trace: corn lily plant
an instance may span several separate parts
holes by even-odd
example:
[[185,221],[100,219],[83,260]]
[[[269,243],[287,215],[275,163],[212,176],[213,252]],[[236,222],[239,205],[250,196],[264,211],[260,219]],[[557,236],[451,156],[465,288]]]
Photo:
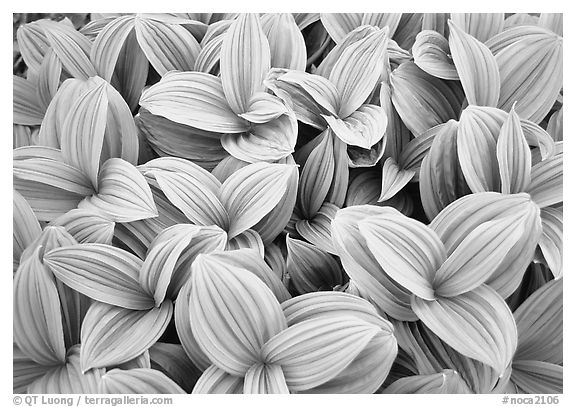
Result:
[[563,23],[561,14],[449,13],[251,13],[78,14],[31,20],[33,15],[16,14],[13,97],[13,391],[32,394],[358,394],[547,394],[563,392]]

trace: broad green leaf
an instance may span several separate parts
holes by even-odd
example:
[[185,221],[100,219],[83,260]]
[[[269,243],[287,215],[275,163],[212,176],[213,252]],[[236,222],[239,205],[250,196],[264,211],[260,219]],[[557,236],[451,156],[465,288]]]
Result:
[[41,259],[42,248],[38,247],[26,260],[22,261],[14,277],[13,296],[14,315],[13,320],[14,341],[23,352],[37,363],[44,365],[57,365],[65,361],[65,347],[59,296],[53,276],[45,269]]
[[47,38],[41,25],[38,21],[36,21],[20,26],[17,31],[16,36],[19,50],[27,67],[33,71],[39,71],[44,57],[47,51],[51,46]]
[[341,102],[337,113],[340,118],[346,118],[359,108],[366,100],[374,89],[381,74],[382,62],[386,53],[389,36],[388,29],[384,28],[373,33],[347,47],[334,65],[330,73],[329,80],[334,83],[339,94]]
[[556,364],[563,364],[563,280],[555,280],[547,283],[532,294],[513,312],[518,328],[518,347],[514,360],[534,360]]
[[[487,364],[492,367],[498,372],[503,373],[511,361],[517,346],[517,335],[516,324],[510,310],[502,298],[492,289],[485,285],[481,285],[475,289],[464,294],[450,298],[440,298],[434,301],[427,301],[414,296],[412,300],[413,310],[424,323],[445,342],[456,350],[464,355]],[[458,331],[458,335],[453,334]]]
[[244,380],[243,394],[288,394],[290,393],[284,377],[282,366],[273,364],[272,365],[259,363],[253,365],[246,373]]
[[95,38],[90,54],[90,58],[99,75],[107,81],[111,80],[121,52],[121,50],[129,35],[134,28],[134,16],[130,15],[116,18],[109,23],[105,25]]
[[85,209],[74,209],[57,218],[49,224],[63,227],[80,243],[99,243],[111,245],[114,233],[115,226],[115,222],[111,220],[106,216],[98,212],[92,211]]
[[429,74],[438,78],[449,80],[458,80],[459,78],[457,70],[452,59],[448,40],[439,32],[431,30],[423,30],[416,36],[416,40],[412,48],[412,52],[414,56],[414,63],[421,69]]
[[307,55],[304,38],[293,16],[288,13],[270,13],[261,17],[261,22],[263,31],[267,37],[270,48],[271,58],[271,67],[292,69],[301,71],[305,71]]
[[159,82],[144,91],[140,99],[140,105],[151,113],[181,124],[208,131],[224,133],[239,133],[249,129],[249,123],[237,116],[228,104],[220,79],[208,74],[197,72],[169,72]]
[[363,13],[321,13],[320,17],[322,24],[336,44],[340,43],[350,31],[354,30],[358,26],[362,25]]
[[212,363],[231,374],[243,376],[250,367],[259,360],[261,347],[273,336],[284,329],[287,325],[280,306],[273,293],[262,280],[244,268],[236,267],[229,267],[226,273],[220,273],[216,262],[208,255],[199,255],[192,266],[192,291],[190,297],[190,315],[193,335]]
[[148,184],[138,169],[129,163],[119,158],[111,158],[104,163],[100,169],[97,194],[89,197],[79,204],[79,208],[99,211],[112,221],[119,222],[129,222],[158,216],[158,212],[153,199],[152,193]]
[[135,256],[121,249],[107,245],[93,243],[54,249],[44,255],[44,262],[56,276],[60,280],[70,287],[100,302],[134,310],[147,310],[154,306],[154,299],[144,291],[139,284],[138,278],[143,262]]
[[529,147],[523,132],[520,120],[513,107],[502,127],[498,139],[496,152],[500,171],[501,185],[501,192],[506,194],[511,193],[517,193],[525,191],[530,183],[531,161],[531,155]]
[[336,206],[328,202],[324,202],[316,215],[311,220],[299,220],[295,225],[296,230],[304,239],[323,250],[332,254],[337,254],[332,240],[331,233],[331,223],[339,208]]
[[212,364],[202,375],[194,387],[192,394],[243,394],[243,388],[244,378],[242,377],[234,376],[219,368]]
[[231,238],[250,228],[259,221],[277,205],[288,187],[291,178],[297,177],[297,169],[295,165],[256,163],[243,168],[237,171],[224,182],[221,191],[221,199],[230,217],[230,224],[227,235]]
[[262,29],[259,17],[255,14],[241,14],[232,24],[224,36],[221,50],[220,65],[223,91],[231,109],[238,114],[247,112],[249,108],[249,101],[256,92],[265,91],[263,82],[270,68],[271,55],[268,41]]
[[464,32],[474,37],[481,42],[485,42],[503,30],[504,26],[504,13],[451,13],[450,17],[454,25],[461,29]]
[[229,251],[233,251],[246,248],[255,250],[262,258],[264,255],[264,244],[259,234],[255,231],[251,229],[248,229],[228,240],[225,250]]
[[359,288],[368,295],[368,299],[374,302],[378,309],[399,320],[417,320],[410,307],[410,291],[399,284],[384,271],[368,247],[365,239],[359,231],[359,223],[371,217],[390,212],[391,208],[385,208],[369,205],[364,205],[340,209],[331,224],[333,244],[346,272]]
[[102,376],[98,393],[105,394],[185,394],[185,391],[172,380],[163,373],[157,370],[141,368],[126,370],[112,369]]
[[126,362],[138,356],[153,345],[161,336],[166,328],[172,316],[173,309],[171,301],[165,301],[160,307],[140,311],[130,310],[98,302],[93,303],[86,315],[82,328],[81,368],[84,373],[92,368],[112,366]]
[[271,338],[264,346],[261,351],[263,360],[266,364],[281,364],[288,387],[291,391],[302,391],[312,389],[327,382],[335,377],[351,363],[375,336],[379,335],[381,331],[379,327],[354,317],[325,317],[308,320],[293,325]]
[[273,120],[288,112],[286,107],[280,98],[265,92],[258,92],[253,95],[249,101],[248,110],[244,113],[239,114],[239,116],[252,123],[262,124]]
[[563,152],[550,158],[540,162],[533,166],[531,172],[531,181],[526,191],[530,194],[532,200],[542,208],[556,204],[563,201]]
[[160,306],[168,294],[171,299],[175,299],[176,295],[188,278],[189,267],[199,253],[204,253],[224,249],[227,238],[226,233],[217,226],[201,226],[181,224],[164,229],[152,242],[146,256],[138,277],[140,285],[155,300],[156,306]]
[[28,388],[28,394],[69,394],[92,393],[98,393],[100,383],[105,372],[105,369],[92,369],[84,373],[80,369],[80,344],[71,348],[68,352],[65,364],[55,367],[41,378],[30,385]]
[[556,278],[560,278],[563,274],[563,214],[561,210],[551,207],[541,209],[542,229],[542,234],[539,243],[540,250],[541,250],[548,266]]
[[388,121],[385,109],[379,106],[368,104],[364,104],[359,107],[343,120],[330,116],[323,116],[326,121],[335,134],[344,142],[348,145],[360,147],[364,149],[369,149],[381,140],[385,134]]
[[287,253],[287,271],[296,290],[300,294],[322,290],[330,290],[336,287],[344,284],[344,277],[340,266],[334,258],[328,253],[320,249],[315,246],[300,240],[292,239],[287,234],[286,239]]
[[386,388],[383,392],[385,394],[471,394],[472,392],[460,375],[455,370],[445,369],[441,372],[429,375],[415,375],[399,379]]
[[139,15],[134,19],[134,26],[138,42],[142,50],[156,71],[162,76],[171,71],[191,71],[194,69],[195,61],[200,51],[200,46],[192,34],[181,25],[162,22],[154,19]]
[[380,202],[388,200],[395,196],[413,178],[415,171],[413,170],[405,170],[399,167],[395,160],[391,157],[386,159],[382,167],[382,182],[380,195],[377,202]]
[[529,360],[514,361],[512,372],[511,381],[524,393],[531,394],[562,394],[564,390],[563,383],[563,366],[546,362]]
[[13,78],[13,124],[30,125],[40,125],[44,117],[45,110],[38,99],[37,90],[37,85],[34,83],[21,77],[14,75]]
[[114,75],[111,83],[122,95],[129,107],[131,111],[136,111],[138,107],[141,94],[145,86],[149,71],[150,66],[144,53],[138,45],[136,32],[132,29],[123,44],[115,66]]
[[441,241],[433,231],[423,224],[413,219],[406,217],[392,208],[383,208],[377,216],[371,216],[358,223],[359,232],[364,238],[369,249],[384,271],[388,275],[420,298],[431,300],[435,298],[434,278],[436,272],[446,259],[446,251]]
[[60,80],[62,73],[62,64],[53,51],[54,50],[49,50],[45,56],[38,75],[37,92],[40,105],[45,109],[47,109],[54,96],[55,96],[60,85]]
[[468,102],[471,105],[489,106],[494,107],[497,105],[500,92],[500,79],[497,61],[489,49],[483,43],[464,31],[455,23],[451,20],[449,20],[450,33],[449,42],[451,54]]

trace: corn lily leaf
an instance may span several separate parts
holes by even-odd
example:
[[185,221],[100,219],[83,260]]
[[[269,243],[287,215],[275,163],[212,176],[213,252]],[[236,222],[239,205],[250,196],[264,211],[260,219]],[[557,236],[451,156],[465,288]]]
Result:
[[198,254],[224,249],[227,239],[226,233],[217,226],[201,226],[181,224],[164,229],[152,242],[146,256],[138,277],[140,285],[148,294],[154,298],[157,307],[161,304],[167,296],[171,299],[175,299],[176,295],[187,279],[188,268]]
[[555,280],[547,283],[532,294],[513,312],[518,328],[518,349],[515,355],[515,361],[526,360],[533,360],[556,364],[563,364],[563,352],[562,348],[563,340],[562,334],[563,330],[563,285],[561,280]]
[[562,242],[563,230],[563,214],[561,210],[551,207],[541,209],[542,229],[542,234],[539,243],[540,250],[541,250],[548,266],[554,275],[555,278],[560,278],[563,274],[563,246]]
[[331,186],[333,180],[335,163],[332,137],[330,131],[326,130],[318,136],[319,142],[309,155],[303,167],[300,178],[298,200],[299,206],[303,213],[303,216],[308,219],[314,216],[319,210],[325,200]]
[[262,16],[261,19],[262,28],[267,38],[269,44],[271,57],[271,67],[292,69],[297,70],[304,71],[306,67],[306,62],[307,56],[304,38],[293,16],[288,13],[270,13]]
[[57,92],[58,88],[60,85],[60,80],[62,73],[62,64],[52,49],[46,53],[38,74],[37,90],[40,106],[47,109],[51,101]]
[[521,240],[523,235],[533,231],[526,231],[525,224],[525,215],[521,213],[518,215],[511,215],[501,219],[487,222],[482,224],[473,230],[459,245],[437,271],[434,281],[436,294],[443,297],[453,297],[470,291],[487,281],[517,242]]
[[229,216],[224,206],[220,201],[219,196],[220,182],[211,174],[197,165],[183,159],[168,157],[153,160],[139,167],[141,172],[147,177],[155,179],[158,185],[169,201],[185,215],[193,223],[206,226],[211,225],[217,225],[224,229],[228,229],[229,221]]
[[65,361],[66,352],[64,340],[60,302],[53,276],[45,269],[41,260],[42,247],[37,247],[29,257],[21,263],[14,277],[14,339],[19,348],[35,362],[44,365],[56,365]]
[[262,29],[259,17],[254,14],[241,14],[230,26],[224,37],[221,50],[220,65],[223,91],[231,109],[237,114],[246,113],[249,109],[249,101],[255,93],[264,90],[263,82],[270,68],[271,55],[267,38]]
[[290,394],[289,390],[285,380],[284,374],[281,366],[277,365],[272,365],[257,363],[252,366],[246,373],[244,380],[243,394]]
[[320,13],[320,19],[323,25],[330,36],[337,44],[341,42],[349,32],[354,30],[358,26],[362,25],[363,13]]
[[563,34],[563,17],[562,13],[541,13],[538,21],[538,25],[544,27],[560,36],[564,35]]
[[39,237],[42,232],[40,225],[31,207],[21,194],[16,191],[13,191],[13,260],[15,264],[18,264],[21,256],[25,249],[29,246]]
[[510,112],[500,131],[497,143],[497,155],[500,172],[502,193],[516,193],[524,191],[530,183],[531,161],[530,149],[523,133],[520,120],[513,107]]
[[84,244],[82,245],[54,249],[44,255],[44,262],[59,279],[72,288],[98,301],[133,310],[145,310],[154,307],[154,301],[139,284],[139,274],[143,262],[135,256],[119,248],[101,244]]
[[369,249],[384,271],[387,274],[407,289],[421,298],[433,300],[435,296],[433,284],[436,271],[446,259],[446,252],[442,243],[436,234],[420,222],[404,216],[392,208],[382,208],[378,216],[371,216],[358,223],[360,235],[364,238]]
[[450,17],[453,23],[450,27],[451,32],[453,31],[452,26],[456,26],[464,32],[474,37],[479,41],[483,43],[502,31],[504,27],[504,13],[451,13]]
[[390,76],[392,102],[402,120],[408,129],[416,136],[437,125],[458,117],[464,95],[456,82],[445,82],[426,73],[412,62],[405,62],[394,70]]
[[441,372],[429,375],[419,375],[411,376],[397,380],[385,389],[383,393],[388,394],[472,394],[471,390],[462,378],[455,370],[445,369]]
[[180,25],[156,20],[145,16],[139,15],[134,19],[134,26],[138,42],[142,50],[151,64],[158,73],[163,76],[170,71],[192,71],[195,65],[195,61],[200,51],[200,46],[195,38],[187,29]]
[[336,206],[328,202],[324,202],[317,214],[310,220],[298,220],[295,225],[296,232],[309,242],[321,249],[332,254],[336,254],[336,250],[332,240],[331,223],[339,208]]
[[348,145],[369,149],[384,137],[387,125],[387,117],[384,109],[379,106],[368,104],[364,104],[354,111],[344,120],[330,116],[324,116],[324,118],[335,134],[344,142]]
[[173,309],[171,301],[166,301],[158,308],[153,308],[149,310],[136,311],[117,307],[112,305],[96,302],[91,306],[85,317],[82,328],[81,366],[83,373],[92,368],[117,365],[128,361],[138,356],[153,345],[161,337],[172,316]]
[[398,27],[393,37],[400,47],[407,50],[411,48],[415,41],[415,37],[421,29],[423,17],[423,13],[402,13],[402,16],[399,23],[398,22]]
[[494,107],[497,105],[500,91],[500,79],[497,61],[489,49],[483,43],[459,28],[457,24],[449,20],[450,33],[449,42],[451,54],[469,104],[471,105],[490,106]]
[[546,362],[530,360],[521,360],[514,362],[512,371],[511,382],[520,390],[519,393],[525,393],[530,394],[537,393],[554,394],[563,393],[563,366]]
[[401,152],[413,137],[399,115],[393,103],[391,95],[392,89],[389,80],[389,73],[386,74],[386,79],[380,83],[379,102],[381,106],[385,109],[388,120],[385,137],[386,142],[384,156],[393,158],[398,161],[400,156]]
[[45,366],[37,363],[28,357],[25,353],[20,350],[16,344],[13,344],[13,392],[16,394],[25,394],[29,385],[33,383],[36,380],[41,378],[55,366]]
[[[511,361],[517,346],[517,335],[516,324],[510,310],[502,298],[492,289],[485,285],[481,285],[475,289],[464,294],[450,298],[440,298],[434,301],[427,301],[414,296],[412,300],[412,306],[414,311],[425,324],[446,343],[464,355],[487,364],[502,374]],[[460,335],[453,335],[456,330]]]
[[156,342],[149,350],[152,369],[159,370],[181,387],[185,392],[190,393],[195,383],[202,373],[192,362],[187,356],[182,345],[160,342]]
[[342,54],[334,65],[330,73],[329,80],[336,86],[341,102],[337,113],[340,118],[346,118],[354,112],[363,104],[374,89],[381,75],[382,61],[386,53],[389,35],[388,34],[388,29],[384,28],[375,32],[345,48]]
[[450,17],[450,13],[424,13],[422,19],[422,30],[432,30],[437,32],[442,36],[446,37],[448,33],[448,29],[447,22]]
[[250,98],[248,106],[248,110],[244,113],[238,115],[252,123],[262,124],[273,120],[288,112],[286,107],[280,98],[265,92],[257,92]]
[[244,231],[240,234],[230,239],[226,244],[226,250],[232,251],[246,248],[253,249],[259,253],[262,258],[264,255],[264,244],[259,234],[255,230],[249,229]]
[[[266,341],[286,327],[286,322],[275,296],[262,280],[244,268],[230,266],[225,274],[218,273],[217,263],[208,255],[200,255],[192,265],[192,291],[190,297],[190,315],[194,337],[212,363],[231,374],[243,376],[250,367],[257,361],[260,350]],[[213,312],[221,316],[214,319]]]
[[458,127],[458,139],[457,148],[459,161],[466,181],[472,192],[499,191],[501,187],[499,170],[497,158],[497,140],[504,120],[497,109],[487,107],[469,106],[462,113]]
[[19,76],[13,75],[13,121],[15,124],[28,125],[41,125],[45,112],[45,108],[39,103],[36,84]]
[[359,228],[359,223],[374,216],[390,213],[391,209],[368,205],[362,205],[339,210],[332,222],[332,239],[337,253],[346,272],[363,293],[367,294],[370,300],[374,302],[378,309],[399,320],[417,320],[410,307],[410,291],[399,284],[385,272],[367,246],[367,242]]
[[457,70],[450,56],[450,48],[448,40],[440,32],[429,29],[421,31],[416,37],[412,50],[414,58],[414,63],[421,69],[429,74],[438,78],[449,80],[458,80],[459,78]]
[[[535,35],[524,35],[497,52],[493,51],[499,67],[501,82],[501,89],[498,107],[508,112],[516,101],[516,111],[520,117],[538,123],[545,117],[553,105],[562,86],[562,62],[563,58],[562,45],[562,38],[544,28],[535,27],[526,29],[529,33],[537,29],[539,33]],[[521,29],[527,27],[517,27]]]
[[144,137],[152,149],[161,157],[177,157],[186,159],[191,161],[205,169],[211,170],[219,163],[229,155],[223,148],[220,141],[220,134],[204,131],[168,120],[163,117],[154,115],[142,108],[135,120],[139,134]]
[[293,153],[296,143],[298,127],[295,114],[292,110],[288,109],[288,111],[280,116],[276,119],[266,123],[252,124],[248,132],[237,134],[223,134],[221,141],[222,145],[226,151],[235,157],[241,160],[253,163],[263,161],[274,161],[283,159]]
[[113,74],[124,44],[134,28],[135,17],[131,15],[116,18],[111,21],[100,30],[95,39],[90,54],[90,58],[99,75],[106,81],[111,81]]
[[50,224],[54,226],[62,226],[71,234],[78,243],[98,243],[111,245],[114,233],[115,223],[106,216],[98,212],[92,211],[85,209],[74,209],[55,219]]
[[92,209],[102,212],[107,217],[116,222],[129,222],[158,216],[158,212],[149,186],[145,179],[136,167],[119,158],[111,158],[102,165],[99,175],[98,193],[86,199],[79,204],[79,208]]
[[[224,37],[222,33],[214,37],[208,37],[208,31],[201,43],[201,49],[199,54],[196,59],[194,70],[199,72],[210,73],[215,75],[219,73],[219,65],[221,48]],[[209,38],[211,40],[206,41]]]
[[13,124],[13,130],[12,145],[14,149],[22,147],[31,146],[39,144],[38,138],[38,131],[30,126]]
[[300,391],[312,389],[327,382],[336,376],[354,360],[362,350],[380,331],[379,327],[353,317],[327,317],[313,319],[301,322],[286,329],[270,339],[262,349],[263,358],[266,364],[277,364],[282,366],[286,382],[291,391]]
[[96,71],[89,58],[91,44],[87,37],[86,37],[71,27],[49,20],[41,20],[38,23],[43,30],[47,40],[54,52],[60,60],[64,69],[74,77],[83,79],[87,79],[96,75]]
[[[181,124],[207,131],[222,133],[237,133],[249,130],[249,123],[239,117],[229,106],[220,80],[212,75],[198,72],[168,72],[160,81],[143,92],[140,101],[140,105],[151,113]],[[196,112],[196,114],[190,114],[190,112]],[[203,112],[200,116],[197,112]]]
[[320,14],[318,13],[292,13],[294,19],[299,29],[302,30],[311,24],[319,20],[320,18]]
[[192,394],[243,394],[244,377],[234,376],[219,368],[212,364],[208,369],[206,369],[194,387]]
[[559,110],[553,113],[549,120],[546,128],[546,132],[551,136],[554,141],[563,141],[563,108],[560,108]]
[[54,367],[42,377],[31,384],[28,388],[28,394],[68,394],[91,393],[98,393],[98,391],[101,379],[105,372],[105,369],[92,369],[84,373],[80,369],[80,346],[78,345],[71,348],[68,352],[65,364],[61,366]]
[[563,152],[550,158],[540,162],[533,166],[531,172],[531,181],[526,191],[530,194],[532,200],[542,208],[556,204],[563,201]]
[[394,196],[412,179],[415,173],[413,170],[404,170],[400,168],[394,159],[390,157],[385,160],[382,169],[382,181],[381,192],[378,201],[380,202],[388,200]]
[[402,13],[364,13],[361,21],[361,25],[368,25],[375,26],[381,28],[388,27],[389,31],[389,35],[392,37],[396,30],[401,19]]
[[230,217],[230,226],[228,230],[229,239],[234,237],[251,227],[258,222],[277,205],[287,189],[291,179],[297,176],[297,170],[295,165],[279,164],[257,163],[243,168],[237,171],[224,182],[221,189],[221,199]]
[[140,97],[147,80],[150,65],[147,60],[146,56],[138,44],[137,36],[135,30],[132,30],[123,44],[117,59],[113,77],[111,83],[122,95],[129,107],[131,111],[135,111],[138,106]]
[[129,361],[120,364],[114,367],[108,368],[107,370],[114,368],[125,370],[137,369],[142,368],[147,368],[147,369],[151,368],[151,364],[149,352],[150,351],[146,350],[140,355]]
[[48,49],[50,49],[51,45],[47,38],[41,25],[38,21],[20,26],[17,31],[16,36],[20,52],[27,67],[32,71],[39,72],[44,57]]
[[287,271],[296,290],[301,294],[318,291],[324,289],[331,289],[344,283],[344,277],[340,266],[334,258],[326,252],[310,244],[300,240],[292,239],[287,235],[286,239],[287,253]]
[[185,391],[172,380],[163,373],[154,369],[139,368],[127,370],[112,369],[102,376],[98,393],[106,394],[185,394]]

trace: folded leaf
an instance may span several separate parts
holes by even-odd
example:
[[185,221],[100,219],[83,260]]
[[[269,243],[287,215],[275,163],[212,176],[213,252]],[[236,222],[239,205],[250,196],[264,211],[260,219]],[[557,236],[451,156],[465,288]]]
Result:
[[195,61],[200,51],[200,46],[192,34],[187,29],[180,25],[166,23],[150,18],[143,16],[137,16],[134,21],[135,30],[139,45],[149,61],[156,71],[162,76],[171,71],[191,71],[194,69]]
[[264,90],[263,82],[270,68],[270,48],[266,37],[262,29],[259,17],[255,14],[241,14],[230,26],[223,39],[220,60],[220,66],[223,90],[232,111],[238,114],[247,112],[250,98],[257,92]]
[[149,349],[151,364],[152,368],[162,372],[177,384],[187,393],[191,392],[195,383],[202,373],[192,362],[187,356],[182,345],[162,342],[157,342]]
[[249,101],[247,112],[238,115],[241,117],[252,123],[257,123],[259,124],[266,123],[279,117],[283,114],[287,113],[288,110],[280,98],[265,92],[256,92]]
[[542,220],[542,234],[539,242],[539,246],[546,260],[548,266],[554,275],[555,278],[560,278],[563,274],[563,215],[562,211],[555,208],[550,207],[548,208],[543,208],[540,213]]
[[321,13],[320,16],[321,22],[336,44],[340,43],[349,32],[362,24],[363,13]]
[[510,112],[500,131],[497,143],[497,155],[500,172],[502,194],[524,192],[530,183],[531,159],[530,149],[527,142],[522,129],[520,120],[513,107]]
[[[437,335],[449,345],[462,354],[487,364],[492,367],[498,372],[503,373],[511,361],[517,346],[517,337],[516,324],[510,310],[502,298],[492,289],[484,284],[469,292],[452,298],[440,298],[434,301],[427,301],[414,296],[412,300],[412,306],[414,311],[423,322]],[[458,335],[453,334],[458,331]]]
[[384,271],[388,275],[416,295],[427,300],[433,300],[435,296],[433,284],[435,274],[446,258],[446,254],[443,244],[435,233],[420,222],[404,216],[392,208],[382,208],[378,215],[369,217],[358,223],[359,232],[364,238],[369,249]]
[[287,326],[279,304],[270,289],[257,277],[245,269],[231,266],[225,274],[218,272],[217,264],[207,255],[200,255],[192,265],[192,289],[190,300],[192,331],[201,348],[207,355],[212,363],[231,374],[243,376],[246,372],[259,358],[260,350],[270,337],[283,330]]
[[22,25],[18,28],[16,37],[20,51],[24,61],[31,71],[39,71],[44,57],[47,51],[51,46],[47,38],[41,25],[37,21]]
[[500,92],[500,78],[497,61],[489,49],[481,42],[458,27],[458,23],[449,20],[450,33],[449,42],[451,54],[468,102],[471,105],[490,106],[494,107],[497,105]]
[[471,394],[472,392],[460,375],[455,370],[444,369],[442,372],[430,375],[416,375],[403,378],[396,381],[386,388],[383,393],[388,394]]
[[219,368],[212,364],[202,375],[194,387],[192,394],[243,394],[243,386],[244,378],[242,377],[234,376]]
[[515,384],[522,392],[530,394],[554,394],[563,394],[563,366],[545,362],[529,360],[529,361],[522,360],[514,362],[512,371],[511,382]]
[[80,346],[78,345],[70,349],[66,358],[66,363],[60,367],[55,367],[41,378],[30,385],[28,388],[28,394],[68,394],[91,393],[98,393],[100,383],[105,372],[104,369],[92,369],[84,373],[80,369]]
[[450,80],[459,80],[458,73],[450,55],[450,49],[448,40],[442,34],[437,31],[429,30],[424,30],[417,34],[414,44],[412,48],[412,52],[414,57],[414,63],[425,72],[438,78]]
[[311,389],[325,383],[340,373],[380,331],[379,327],[353,317],[327,317],[313,319],[301,322],[288,328],[271,338],[262,349],[263,361],[267,364],[281,364],[288,387],[291,391],[301,391]]
[[37,93],[39,100],[40,106],[46,109],[57,92],[59,86],[62,73],[62,64],[56,55],[53,50],[49,50],[45,56],[38,75],[38,84]]
[[21,194],[13,190],[13,259],[15,263],[19,262],[23,251],[35,241],[42,232],[40,225],[31,207]]
[[287,13],[275,13],[273,14],[266,14],[261,17],[261,22],[263,31],[267,37],[270,48],[271,58],[271,67],[292,69],[297,70],[304,71],[306,67],[306,48],[304,38],[293,16]]
[[230,224],[228,235],[230,239],[251,227],[259,221],[278,204],[293,177],[297,177],[297,170],[295,166],[283,164],[256,163],[243,168],[237,171],[224,182],[221,191],[221,198],[230,218]]
[[295,223],[295,230],[305,239],[316,246],[325,251],[332,254],[336,254],[335,248],[332,241],[331,232],[331,223],[339,208],[336,206],[328,202],[324,202],[317,214],[310,220],[301,220]]
[[185,394],[184,390],[162,372],[152,369],[138,368],[128,370],[112,369],[102,376],[98,393],[105,394]]
[[141,354],[155,343],[163,333],[171,318],[173,309],[171,301],[166,301],[158,308],[153,308],[147,311],[135,311],[97,302],[92,305],[86,315],[82,328],[81,368],[84,373],[92,368],[112,366],[120,364],[130,360]]
[[243,394],[290,394],[289,390],[285,380],[283,371],[281,366],[277,365],[270,365],[258,363],[254,365],[248,370],[244,379],[244,383]]
[[504,27],[504,13],[451,13],[452,25],[456,26],[466,33],[474,37],[481,42],[486,42],[486,41],[502,31]]
[[542,26],[556,33],[557,35],[562,36],[563,34],[563,13],[541,13],[538,21],[538,25]]
[[38,247],[30,257],[21,263],[14,277],[14,303],[14,317],[13,321],[14,341],[23,352],[37,363],[44,365],[56,365],[65,362],[65,348],[62,324],[62,317],[59,298],[53,276],[45,269],[40,257],[42,248]]
[[52,221],[51,225],[64,227],[74,238],[78,243],[98,243],[111,245],[114,233],[115,223],[107,217],[97,212],[84,209],[74,209]]
[[401,169],[393,158],[387,158],[384,163],[382,169],[382,181],[381,192],[378,201],[380,202],[388,200],[395,196],[414,176],[414,170],[405,170]]
[[45,109],[39,103],[35,84],[31,81],[15,75],[13,77],[13,123],[24,125],[40,125],[44,117]]
[[324,116],[325,120],[336,135],[345,143],[352,146],[358,146],[365,149],[369,149],[384,137],[387,125],[387,118],[385,110],[381,107],[374,105],[364,104],[343,120],[329,116]]
[[26,394],[28,386],[38,379],[39,379],[52,369],[54,366],[44,366],[37,363],[30,358],[18,348],[16,344],[13,344],[13,392],[16,394]]
[[101,244],[84,244],[75,246],[54,249],[44,255],[44,262],[57,277],[67,285],[93,299],[109,304],[134,310],[144,310],[152,308],[154,304],[153,298],[140,287],[138,277],[143,262],[135,256],[119,248]]
[[140,105],[154,115],[158,115],[175,122],[203,130],[224,133],[239,133],[249,129],[249,123],[239,117],[231,110],[225,97],[221,81],[212,75],[198,72],[171,72],[164,75],[160,81],[143,92],[140,101]]
[[526,191],[530,194],[532,200],[542,208],[556,204],[563,201],[563,154],[561,153],[550,158],[540,162],[533,166],[531,172],[531,181]]
[[122,48],[126,40],[134,27],[134,15],[130,15],[117,18],[106,24],[96,37],[90,53],[90,58],[99,75],[107,81],[111,81]]

